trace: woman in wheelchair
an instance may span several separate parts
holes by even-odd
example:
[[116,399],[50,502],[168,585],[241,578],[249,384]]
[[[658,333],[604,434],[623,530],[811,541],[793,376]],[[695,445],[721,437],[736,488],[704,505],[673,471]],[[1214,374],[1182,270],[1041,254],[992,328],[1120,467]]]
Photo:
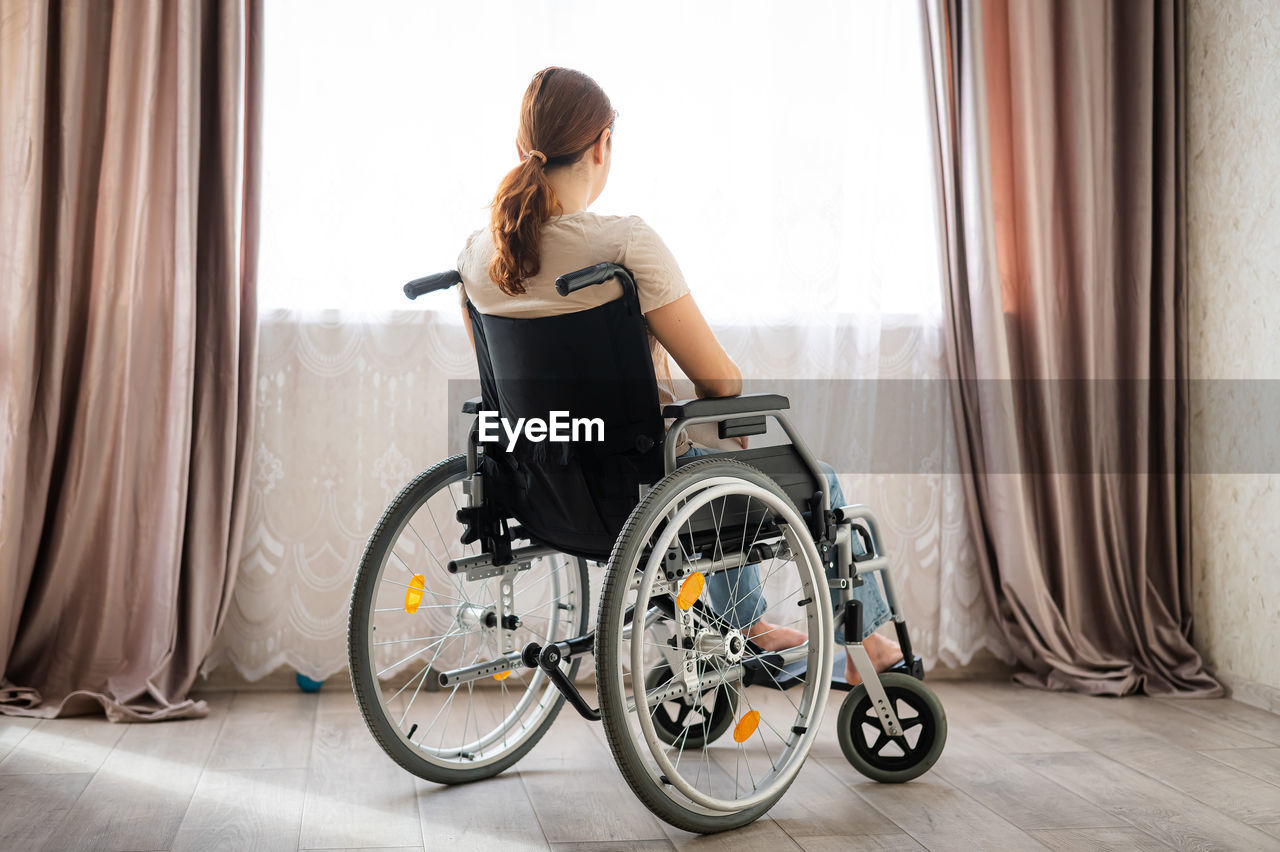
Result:
[[[618,297],[620,287],[593,286],[561,298],[555,290],[556,276],[610,259],[631,270],[649,333],[662,406],[676,401],[666,356],[668,352],[693,383],[698,398],[737,396],[742,390],[741,371],[720,344],[699,309],[675,259],[661,238],[639,216],[603,216],[587,210],[603,191],[610,173],[614,112],[606,95],[590,77],[569,69],[548,68],[536,74],[525,95],[516,147],[521,164],[505,178],[494,200],[492,227],[472,233],[457,261],[465,327],[470,328],[467,299],[483,314],[532,319],[593,308]],[[806,641],[801,631],[760,620],[768,607],[756,565],[708,576],[707,585],[713,607],[735,628],[767,650],[777,651]],[[863,605],[863,644],[879,672],[903,660],[898,643],[875,632],[891,615],[876,583],[867,582],[853,592]],[[722,449],[713,432],[691,427],[691,439],[680,442],[681,458],[711,455],[717,449],[699,446],[699,438]],[[822,462],[831,492],[831,506],[844,506],[843,495],[833,470]],[[852,685],[861,680],[851,660],[846,661],[845,678]],[[744,450],[749,438],[737,438]]]
[[[566,699],[586,718],[602,720],[610,748],[632,790],[654,813],[676,826],[705,834],[745,825],[767,811],[793,781],[814,739],[831,687],[849,690],[835,727],[843,752],[858,770],[881,782],[902,782],[928,771],[945,744],[946,718],[914,657],[871,510],[846,504],[833,469],[813,458],[783,413],[789,401],[775,394],[742,395],[741,373],[706,323],[669,249],[641,218],[589,213],[609,178],[615,111],[597,83],[579,72],[552,66],[535,75],[524,96],[516,142],[519,164],[503,179],[493,200],[490,227],[470,235],[453,271],[406,284],[409,297],[457,284],[464,320],[480,368],[482,397],[463,406],[466,412],[496,411],[505,417],[569,410],[596,415],[605,426],[600,442],[557,447],[531,439],[507,447],[485,443],[474,426],[465,454],[443,460],[407,484],[380,519],[362,558],[352,596],[349,638],[352,683],[367,724],[388,755],[414,774],[445,784],[479,780],[513,765],[542,737]],[[573,682],[583,654],[594,650],[599,711],[590,707]],[[588,630],[588,560],[606,562],[595,630]],[[764,434],[769,418],[781,426],[790,443],[749,449],[747,436]],[[698,399],[676,401],[667,354],[692,381]],[[874,632],[892,618],[898,642]],[[843,668],[832,654],[832,639],[845,648]]]

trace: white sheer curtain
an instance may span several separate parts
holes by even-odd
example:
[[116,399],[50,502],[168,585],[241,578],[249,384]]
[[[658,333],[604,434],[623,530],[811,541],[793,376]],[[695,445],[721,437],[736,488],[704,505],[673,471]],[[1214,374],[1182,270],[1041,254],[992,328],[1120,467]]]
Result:
[[[406,279],[451,267],[467,234],[486,224],[488,202],[501,175],[515,163],[514,134],[520,98],[534,70],[553,64],[583,69],[601,84],[619,110],[610,183],[594,210],[643,216],[670,244],[703,310],[746,375],[755,379],[942,379],[940,298],[917,4],[897,0],[779,3],[759,2],[648,3],[641,7],[583,2],[444,3],[275,0],[268,6],[262,266],[262,313],[256,483],[234,608],[206,671],[227,660],[252,680],[285,663],[314,678],[326,677],[345,665],[346,597],[363,542],[385,503],[406,479],[446,454],[447,381],[475,375],[452,295],[405,302],[397,288]],[[876,450],[872,416],[842,422],[820,395],[803,413],[806,434],[817,453],[833,458],[852,444],[859,462],[841,474],[846,493],[880,512],[918,649],[930,664],[963,665],[982,647],[1005,654],[980,594],[956,485],[948,415],[939,407],[913,412],[928,462],[913,474],[863,474]]]

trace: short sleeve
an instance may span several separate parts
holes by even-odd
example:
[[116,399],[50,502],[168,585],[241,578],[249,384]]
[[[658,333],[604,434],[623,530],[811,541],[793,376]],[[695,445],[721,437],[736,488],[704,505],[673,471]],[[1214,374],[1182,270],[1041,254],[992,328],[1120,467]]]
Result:
[[457,288],[460,305],[465,309],[467,301],[467,296],[465,284],[465,277],[471,273],[471,267],[474,262],[472,255],[472,249],[474,241],[484,231],[480,229],[470,234],[456,261],[456,269],[463,280],[457,284]]
[[634,222],[625,245],[621,262],[635,277],[642,314],[666,305],[688,294],[690,290],[672,253],[655,231],[639,217],[634,217]]

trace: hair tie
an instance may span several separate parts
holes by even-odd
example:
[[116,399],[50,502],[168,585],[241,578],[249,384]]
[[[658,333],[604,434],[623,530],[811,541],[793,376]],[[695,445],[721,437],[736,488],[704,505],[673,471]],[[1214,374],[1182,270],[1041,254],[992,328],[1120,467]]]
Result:
[[535,149],[536,150],[530,150],[526,156],[526,159],[531,159],[536,157],[544,164],[547,162],[547,158],[545,154]]

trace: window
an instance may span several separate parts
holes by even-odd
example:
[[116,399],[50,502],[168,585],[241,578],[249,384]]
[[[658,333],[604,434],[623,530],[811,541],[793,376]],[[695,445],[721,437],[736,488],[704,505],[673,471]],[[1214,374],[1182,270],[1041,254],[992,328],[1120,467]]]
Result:
[[502,175],[516,163],[514,139],[520,99],[534,70],[553,64],[577,68],[596,78],[618,109],[611,180],[593,211],[642,215],[671,246],[703,310],[716,320],[788,316],[815,319],[841,313],[937,315],[940,297],[918,4],[896,0],[779,3],[769,2],[468,2],[273,0],[267,5],[261,306],[363,310],[432,309],[456,312],[454,300],[440,294],[409,304],[398,291],[405,280],[452,267],[469,232],[487,225],[487,205]]

